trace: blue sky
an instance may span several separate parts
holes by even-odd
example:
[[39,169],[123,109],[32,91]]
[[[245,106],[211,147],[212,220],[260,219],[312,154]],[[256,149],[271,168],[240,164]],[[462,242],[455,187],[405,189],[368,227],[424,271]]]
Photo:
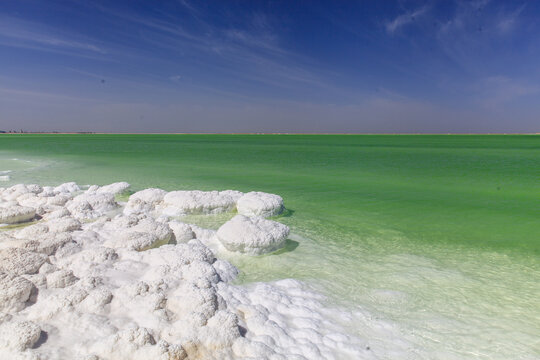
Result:
[[59,1],[5,0],[0,3],[0,128],[45,131],[166,132],[335,132],[404,133],[427,132],[540,132],[540,1],[349,1]]

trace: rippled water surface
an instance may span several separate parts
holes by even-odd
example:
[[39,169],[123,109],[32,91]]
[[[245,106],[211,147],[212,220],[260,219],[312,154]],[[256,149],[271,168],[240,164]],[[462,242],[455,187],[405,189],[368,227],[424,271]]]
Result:
[[[121,180],[130,182],[135,190],[150,187],[172,189],[227,189],[268,191],[282,195],[289,210],[277,220],[292,226],[292,235],[285,250],[261,257],[237,257],[230,259],[242,269],[242,282],[265,281],[291,277],[305,281],[328,296],[328,301],[345,307],[358,316],[346,324],[352,333],[392,349],[402,348],[410,358],[458,359],[462,358],[533,359],[540,357],[540,136],[404,136],[193,135],[1,135],[0,143],[0,187],[22,182],[46,184],[75,181],[81,184],[103,184]],[[204,221],[204,227],[218,227],[228,216],[189,220]]]

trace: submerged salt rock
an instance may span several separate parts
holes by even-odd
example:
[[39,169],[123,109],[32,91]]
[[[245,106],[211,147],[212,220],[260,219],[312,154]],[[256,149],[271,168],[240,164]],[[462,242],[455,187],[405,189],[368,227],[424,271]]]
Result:
[[252,255],[258,255],[274,251],[284,246],[289,232],[289,227],[280,223],[259,217],[249,217],[242,215],[237,215],[218,229],[217,234],[219,240],[229,251],[235,251]]
[[47,261],[48,257],[45,255],[41,254],[21,248],[9,248],[0,250],[0,272],[17,275],[37,273],[40,267]]
[[267,217],[279,215],[284,209],[282,196],[261,192],[249,192],[244,195],[238,200],[237,205],[238,213],[247,216],[256,216]]
[[32,348],[39,339],[41,335],[41,328],[33,322],[29,321],[11,321],[0,324],[0,348],[6,348],[21,351]]
[[0,207],[0,224],[12,224],[24,222],[32,220],[36,216],[36,211],[34,208],[23,206],[16,205],[14,206],[10,206],[6,208],[4,207]]
[[193,191],[173,191],[166,194],[163,199],[162,210],[164,215],[173,216],[179,216],[189,214],[214,214],[232,211],[236,208],[236,201],[240,193],[233,191],[202,191],[197,190]]
[[129,189],[131,185],[129,183],[125,182],[118,182],[100,187],[94,191],[98,194],[102,194],[109,193],[115,195],[125,193]]
[[169,228],[173,231],[176,243],[185,243],[195,238],[195,234],[191,226],[187,224],[174,220],[168,223]]
[[34,285],[29,281],[22,277],[12,274],[0,273],[0,312],[14,312],[19,311],[25,308],[26,303],[29,299],[33,289],[34,289]]

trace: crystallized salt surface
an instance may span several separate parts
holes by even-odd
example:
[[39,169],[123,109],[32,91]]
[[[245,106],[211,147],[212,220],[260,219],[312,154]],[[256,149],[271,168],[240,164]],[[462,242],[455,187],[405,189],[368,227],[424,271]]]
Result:
[[217,234],[218,238],[221,242],[228,250],[253,255],[258,255],[274,251],[284,246],[290,229],[285,225],[275,221],[267,220],[261,217],[249,217],[242,215],[237,215],[218,229]]
[[[347,335],[335,319],[343,316],[342,311],[325,308],[322,297],[305,288],[302,283],[290,280],[241,286],[230,284],[238,276],[238,270],[226,260],[218,259],[206,244],[218,239],[230,250],[251,254],[273,251],[283,245],[290,230],[285,225],[259,217],[236,216],[220,228],[218,232],[168,218],[162,214],[213,213],[233,210],[244,194],[233,191],[220,192],[144,190],[132,195],[123,210],[113,196],[128,189],[125,182],[102,187],[92,186],[84,193],[74,182],[55,187],[41,187],[37,185],[20,185],[0,190],[0,209],[16,213],[23,203],[29,207],[28,214],[39,214],[38,222],[25,227],[0,232],[0,359],[32,359],[49,360],[72,359],[128,360],[135,359],[291,359],[374,358],[359,339]],[[266,212],[277,206],[258,206]]]
[[96,188],[94,187],[91,188],[92,190],[89,189],[88,192],[94,192],[100,194],[108,193],[113,195],[125,193],[130,188],[130,184],[126,182],[119,182],[115,183]]
[[147,213],[155,210],[156,205],[160,204],[167,192],[163,190],[154,188],[150,188],[135,193],[131,195],[123,211],[125,215],[140,213]]
[[241,192],[234,191],[230,190],[226,191],[199,191],[173,191],[166,194],[163,199],[163,203],[160,208],[163,214],[171,216],[179,216],[189,214],[214,214],[232,211],[236,208],[236,201],[242,196]]
[[283,211],[284,207],[282,198],[278,195],[261,192],[249,192],[244,195],[238,200],[237,205],[238,213],[249,216],[257,216],[268,217],[278,215]]
[[28,221],[35,217],[36,211],[34,208],[29,207],[25,206],[20,206],[16,205],[5,208],[0,208],[0,224],[2,223],[9,224],[13,224]]

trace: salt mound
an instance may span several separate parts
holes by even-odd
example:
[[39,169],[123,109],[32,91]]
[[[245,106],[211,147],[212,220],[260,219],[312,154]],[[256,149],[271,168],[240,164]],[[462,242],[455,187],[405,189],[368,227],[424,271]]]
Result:
[[164,197],[168,193],[165,191],[160,189],[150,188],[135,193],[131,195],[123,211],[127,215],[141,213],[145,213],[153,211],[158,204],[162,202]]
[[100,217],[118,208],[118,204],[116,202],[112,193],[85,193],[77,196],[71,200],[66,204],[66,208],[70,211],[73,216],[78,219],[91,219]]
[[185,243],[195,238],[196,236],[191,226],[187,224],[175,220],[168,222],[169,227],[173,231],[175,239],[177,243]]
[[12,274],[0,273],[0,312],[16,312],[22,310],[26,305],[26,303],[29,299],[34,286],[31,282],[20,276],[14,275]]
[[229,250],[244,253],[251,255],[258,255],[274,251],[284,246],[286,239],[289,234],[289,228],[285,225],[259,217],[249,217],[242,215],[237,215],[218,229],[217,234],[218,238],[225,247]]
[[236,208],[236,202],[243,194],[239,192],[230,190],[226,191],[202,191],[197,190],[193,191],[173,191],[166,194],[163,199],[162,210],[163,214],[170,216],[179,216],[189,214],[214,214],[232,211]]
[[124,193],[130,188],[130,184],[126,182],[118,182],[96,188],[91,188],[92,190],[89,189],[89,192],[94,192],[98,194],[111,194],[115,195]]
[[0,249],[0,273],[4,273],[16,275],[31,274],[37,273],[38,269],[47,261],[47,257],[48,256],[24,249],[18,248]]
[[[268,252],[283,246],[290,229],[285,225],[259,217],[236,216],[216,231],[170,219],[162,214],[215,213],[234,210],[243,194],[235,191],[210,192],[194,191],[167,192],[157,189],[147,189],[132,195],[122,212],[113,195],[128,188],[124,182],[101,187],[93,186],[83,194],[75,183],[68,183],[54,188],[35,185],[20,185],[0,190],[0,209],[17,212],[22,203],[29,205],[28,213],[39,213],[43,219],[30,226],[0,232],[0,359],[68,359],[104,360],[191,359],[319,359],[367,357],[360,341],[343,334],[343,330],[332,322],[341,315],[339,311],[324,313],[324,305],[298,282],[236,286],[231,284],[239,272],[231,263],[217,257],[207,245],[218,239],[230,250],[253,254]],[[265,215],[278,207],[269,200],[263,200],[264,205],[253,205],[251,209]],[[256,199],[277,199],[267,194]]]
[[32,347],[39,339],[41,334],[41,328],[33,322],[27,321],[15,321],[13,322],[7,322],[0,324],[0,347],[10,348],[10,349],[22,351]]
[[278,195],[261,192],[249,192],[244,195],[238,200],[237,205],[238,213],[248,216],[255,216],[268,217],[278,215],[284,210],[283,199]]
[[20,206],[16,205],[17,206],[11,206],[7,208],[0,208],[0,224],[13,224],[28,221],[34,218],[36,214],[36,210],[33,208],[24,206]]
[[79,186],[74,182],[69,182],[60,185],[54,188],[54,192],[57,193],[72,193],[77,192],[81,190]]

